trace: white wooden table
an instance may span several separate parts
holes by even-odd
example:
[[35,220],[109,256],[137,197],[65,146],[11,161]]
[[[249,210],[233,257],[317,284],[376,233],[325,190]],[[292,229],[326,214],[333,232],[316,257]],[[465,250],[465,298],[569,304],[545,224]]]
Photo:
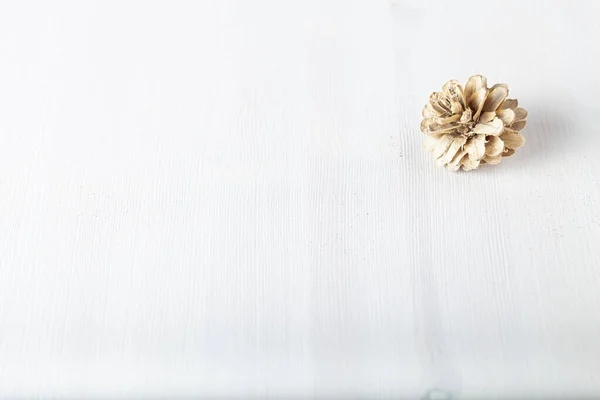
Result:
[[[254,0],[51,1],[5,0],[0,1],[0,398],[176,396],[237,398],[419,398],[428,388],[441,387],[459,399],[556,396],[600,396],[600,59],[598,1],[562,1]],[[490,83],[505,82],[529,113],[525,147],[499,165],[468,173],[451,173],[435,166],[419,132],[420,112],[430,93],[452,78],[463,81],[476,72],[487,75]]]

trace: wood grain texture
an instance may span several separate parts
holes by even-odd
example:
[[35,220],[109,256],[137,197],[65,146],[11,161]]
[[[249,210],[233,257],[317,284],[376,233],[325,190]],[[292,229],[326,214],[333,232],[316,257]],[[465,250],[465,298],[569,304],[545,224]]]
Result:
[[[596,50],[598,4],[593,1],[374,1],[370,0],[244,1],[0,1],[0,396],[157,396],[417,398],[430,387],[442,387],[460,398],[600,395],[600,214],[598,102],[600,55]],[[529,112],[526,146],[501,164],[471,173],[450,173],[436,166],[422,147],[419,112],[430,94],[451,77],[463,81],[474,73],[484,73],[492,83],[505,81]]]

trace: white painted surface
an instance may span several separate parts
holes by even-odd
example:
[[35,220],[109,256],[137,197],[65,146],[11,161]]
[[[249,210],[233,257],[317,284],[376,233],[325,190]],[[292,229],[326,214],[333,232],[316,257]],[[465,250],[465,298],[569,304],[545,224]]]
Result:
[[[417,398],[430,387],[442,387],[465,399],[491,396],[600,395],[600,159],[599,50],[598,1],[375,1],[371,0],[239,1],[48,1],[0,0],[0,396],[204,396]],[[436,167],[421,147],[420,110],[429,94],[451,78],[464,79],[481,72],[492,82],[506,82],[530,113],[526,147],[500,165],[469,173],[450,173]]]

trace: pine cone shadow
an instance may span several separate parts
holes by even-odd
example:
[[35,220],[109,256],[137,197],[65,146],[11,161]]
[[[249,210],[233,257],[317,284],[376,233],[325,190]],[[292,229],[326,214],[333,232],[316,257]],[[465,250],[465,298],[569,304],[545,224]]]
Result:
[[499,166],[504,169],[543,168],[557,159],[564,155],[565,150],[572,151],[583,151],[587,145],[583,136],[578,134],[579,130],[575,119],[568,109],[557,104],[549,105],[538,104],[527,108],[529,113],[527,120],[527,125],[521,133],[525,136],[526,140],[525,146],[517,150],[514,155],[503,160]]

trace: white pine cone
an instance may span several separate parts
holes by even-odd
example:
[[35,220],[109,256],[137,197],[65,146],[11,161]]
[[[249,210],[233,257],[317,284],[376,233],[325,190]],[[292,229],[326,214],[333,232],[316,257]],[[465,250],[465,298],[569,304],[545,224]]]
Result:
[[465,171],[476,169],[481,164],[498,164],[502,158],[514,154],[515,150],[525,144],[525,138],[518,132],[526,126],[527,110],[518,107],[518,100],[508,98],[508,85],[498,83],[488,90],[486,77],[475,75],[469,79],[464,89],[457,81],[451,80],[444,85],[442,91],[433,93],[422,112],[424,119],[421,124],[421,131],[427,135],[425,147],[434,154],[438,164],[444,166],[449,170],[455,171],[461,168]]

